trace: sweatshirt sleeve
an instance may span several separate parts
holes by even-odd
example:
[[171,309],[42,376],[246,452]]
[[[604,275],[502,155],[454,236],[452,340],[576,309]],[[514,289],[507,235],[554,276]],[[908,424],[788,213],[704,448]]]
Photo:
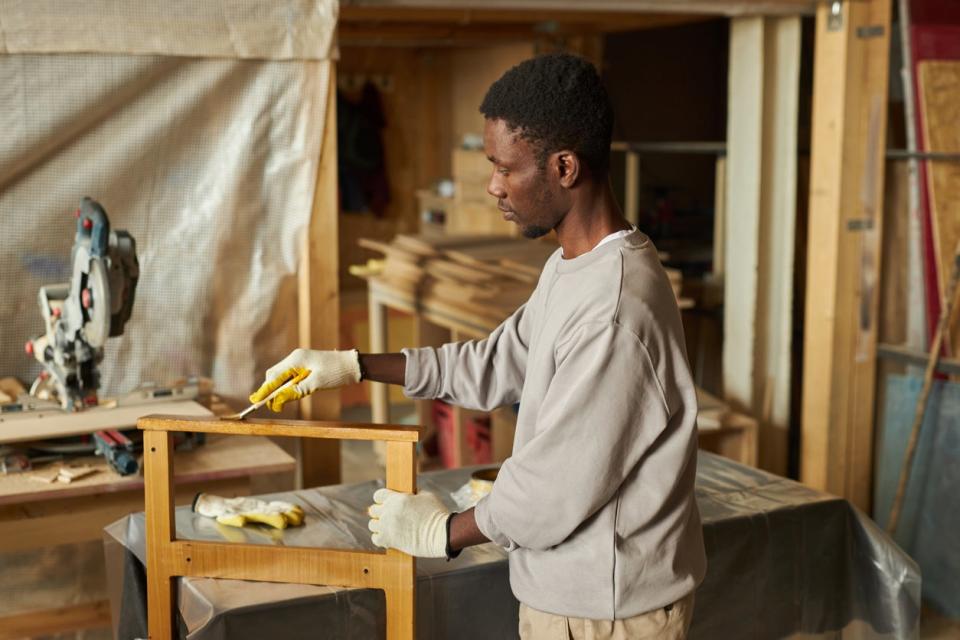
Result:
[[670,418],[664,396],[647,349],[635,334],[615,324],[603,322],[584,325],[556,349],[557,368],[537,415],[536,435],[520,447],[503,463],[491,493],[477,504],[475,514],[479,530],[496,543],[509,550],[519,547],[542,550],[558,545],[611,499],[625,479],[665,428]]
[[406,357],[404,393],[407,397],[417,399],[438,399],[469,409],[489,411],[501,406],[518,402],[523,385],[528,351],[530,326],[529,301],[510,316],[485,339],[446,344],[438,348],[429,347],[401,350]]

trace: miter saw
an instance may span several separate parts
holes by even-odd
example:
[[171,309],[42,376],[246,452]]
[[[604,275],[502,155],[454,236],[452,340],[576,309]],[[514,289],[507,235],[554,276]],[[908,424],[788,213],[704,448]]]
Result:
[[44,369],[31,388],[31,397],[52,396],[65,411],[73,411],[98,404],[97,392],[100,385],[98,366],[103,358],[103,348],[108,338],[121,335],[132,311],[139,270],[134,238],[124,230],[111,230],[109,220],[102,206],[90,198],[84,198],[76,212],[76,233],[71,255],[72,276],[69,283],[42,286],[39,291],[38,301],[45,326],[45,334],[26,343],[25,350],[43,365]]

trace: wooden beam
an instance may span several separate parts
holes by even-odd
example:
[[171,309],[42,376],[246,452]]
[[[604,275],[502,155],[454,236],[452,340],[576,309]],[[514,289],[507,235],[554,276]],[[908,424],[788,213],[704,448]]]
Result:
[[725,238],[736,244],[725,251],[724,284],[723,394],[726,400],[741,410],[750,411],[753,404],[754,352],[758,278],[761,172],[762,160],[763,90],[763,17],[758,16],[731,20],[730,31],[728,84],[727,161],[727,226]]
[[[336,73],[335,62],[323,63],[323,71],[327,79],[327,95],[325,105],[323,131],[311,217],[305,234],[298,277],[298,294],[299,342],[301,347],[316,349],[335,349],[339,347],[338,223],[339,209],[337,167],[336,108]],[[338,441],[332,440],[305,439],[300,441],[300,457],[301,471],[298,485],[308,487],[340,483],[340,446]],[[308,420],[337,419],[340,413],[339,391],[317,392],[302,400],[300,406],[301,417]]]
[[714,218],[713,260],[712,269],[715,276],[722,277],[724,272],[726,256],[726,209],[727,205],[726,178],[726,156],[718,156],[715,162]]
[[791,15],[812,14],[816,5],[814,0],[593,0],[589,4],[578,0],[351,0],[340,8],[341,16],[349,16],[363,10],[387,13],[393,11],[417,11],[422,18],[435,11],[454,11],[460,15],[471,15],[484,12],[502,12],[506,14],[520,12],[542,12],[551,20],[554,14],[576,13],[595,14],[601,12],[636,13],[686,13],[735,16],[746,15]]
[[478,8],[393,6],[387,5],[367,6],[352,4],[343,4],[340,8],[338,27],[360,23],[384,25],[388,24],[453,25],[463,26],[478,25],[534,25],[549,21],[558,25],[595,25],[620,30],[630,30],[673,25],[696,20],[698,16],[658,12],[574,10],[550,10],[548,14],[542,9],[500,9]]
[[832,3],[821,3],[817,11],[812,126],[802,405],[801,481],[850,500],[861,509],[869,510],[871,491],[878,296],[884,166],[891,11],[890,0],[869,0],[839,4],[840,13],[831,14]]
[[797,133],[801,36],[800,17],[765,18],[763,155],[761,205],[759,280],[760,284],[757,313],[757,322],[761,338],[755,353],[754,408],[760,421],[759,442],[760,467],[785,475],[787,471],[791,389],[791,357],[793,337],[794,254],[796,221],[797,159]]
[[730,243],[723,249],[725,280],[723,371],[725,398],[738,408],[761,419],[759,463],[762,467],[780,474],[786,473],[790,402],[790,353],[792,337],[793,250],[796,212],[797,130],[800,52],[800,19],[796,17],[756,17],[735,18],[731,21],[727,160],[726,165],[726,227],[720,241]]

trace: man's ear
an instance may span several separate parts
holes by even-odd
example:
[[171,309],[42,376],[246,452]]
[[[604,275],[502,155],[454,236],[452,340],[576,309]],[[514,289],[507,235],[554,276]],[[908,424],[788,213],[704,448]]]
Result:
[[558,152],[554,155],[555,159],[558,178],[561,186],[568,189],[573,187],[578,181],[581,171],[581,163],[579,158],[573,151],[563,150]]

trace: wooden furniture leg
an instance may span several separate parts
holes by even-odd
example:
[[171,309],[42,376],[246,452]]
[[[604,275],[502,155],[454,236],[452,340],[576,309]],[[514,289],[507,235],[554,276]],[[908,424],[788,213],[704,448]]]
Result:
[[149,639],[168,640],[174,637],[175,578],[185,576],[382,589],[386,596],[387,640],[413,640],[415,633],[415,558],[393,549],[382,552],[273,546],[182,540],[176,538],[172,493],[171,433],[177,431],[287,437],[385,441],[387,450],[386,487],[411,494],[416,491],[416,447],[420,433],[415,426],[357,425],[331,422],[276,420],[221,421],[210,417],[148,416],[138,420],[138,428],[144,431],[144,466],[147,542],[148,616]]

